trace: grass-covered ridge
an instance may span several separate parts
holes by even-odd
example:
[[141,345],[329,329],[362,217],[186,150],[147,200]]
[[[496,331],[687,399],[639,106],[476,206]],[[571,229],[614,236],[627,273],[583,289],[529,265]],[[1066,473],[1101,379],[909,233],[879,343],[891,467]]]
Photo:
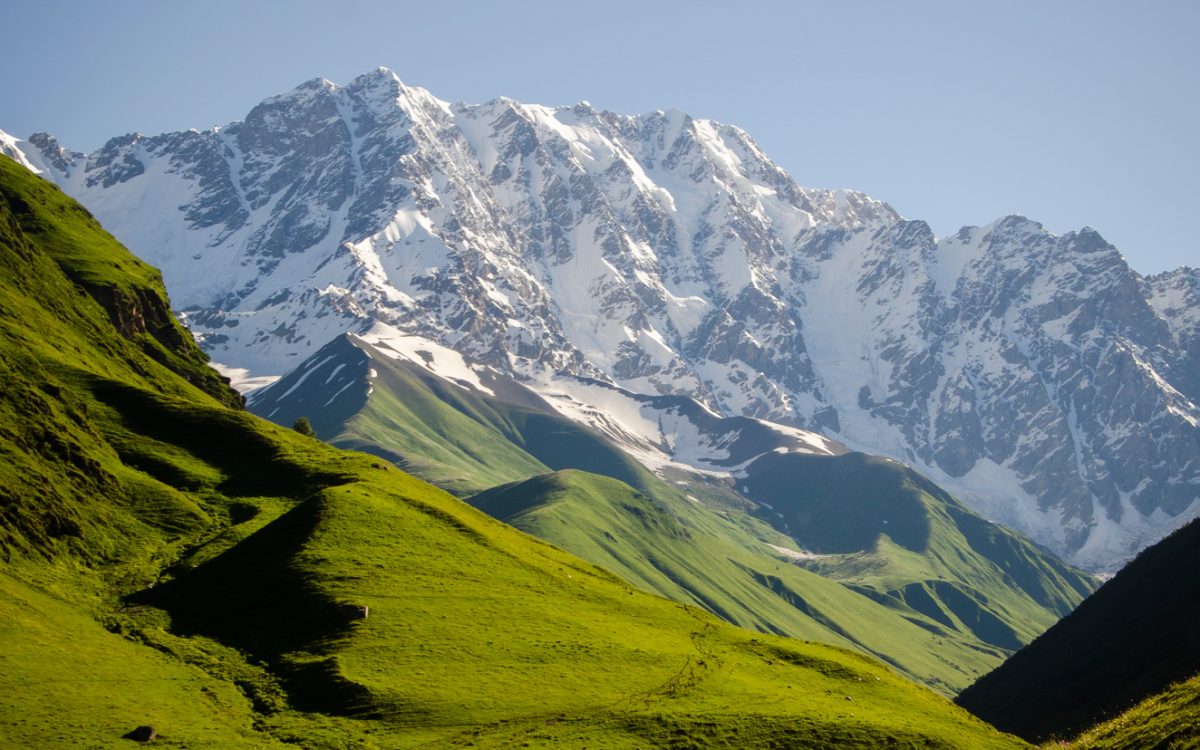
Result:
[[[73,202],[5,158],[0,160],[0,488],[0,746],[126,748],[122,735],[140,724],[154,724],[165,747],[838,747],[1016,747],[1021,745],[867,657],[834,647],[757,634],[729,626],[697,608],[644,594],[611,574],[493,520],[451,496],[367,455],[344,453],[230,407],[231,398],[186,336],[172,341],[127,312],[166,303],[153,275],[123,275],[130,262]],[[70,252],[51,254],[38,237],[71,237]],[[345,606],[369,606],[369,617],[357,620]],[[98,288],[122,290],[109,299]]]
[[[251,409],[286,426],[302,416],[311,417],[321,436],[341,446],[369,451],[459,495],[490,488],[468,500],[490,514],[618,574],[643,589],[702,607],[732,623],[756,630],[852,646],[945,693],[956,693],[1041,632],[1090,591],[1095,582],[1017,536],[970,513],[942,490],[900,464],[858,454],[830,457],[767,453],[754,462],[740,489],[763,502],[758,519],[743,511],[754,504],[723,482],[680,473],[678,481],[663,481],[604,436],[562,416],[530,390],[498,377],[485,383],[490,394],[443,379],[402,357],[392,357],[358,336],[342,336],[323,347],[277,384],[252,398]],[[803,547],[819,551],[820,559],[789,560],[788,554]]]
[[975,515],[937,485],[897,461],[857,453],[836,456],[766,454],[747,468],[743,491],[771,508],[761,514],[816,555],[799,563],[814,572],[843,583],[900,612],[916,612],[946,628],[1011,651],[1031,641],[1095,589],[1096,580],[1046,553],[1021,536]]
[[900,611],[791,563],[768,545],[785,549],[794,542],[754,519],[706,507],[652,478],[640,489],[608,477],[568,469],[499,487],[469,498],[471,504],[504,521],[603,566],[641,588],[699,606],[743,627],[853,647],[887,662],[897,671],[951,694],[971,680],[970,675],[1002,660],[1006,652],[913,611]]

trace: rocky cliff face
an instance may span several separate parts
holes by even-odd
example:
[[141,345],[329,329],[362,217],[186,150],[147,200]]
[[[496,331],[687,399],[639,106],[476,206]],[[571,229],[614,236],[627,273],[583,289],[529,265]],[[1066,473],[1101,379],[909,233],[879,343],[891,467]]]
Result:
[[[1083,563],[1103,567],[1118,537],[1133,547],[1149,542],[1155,526],[1170,517],[1186,518],[1197,501],[1197,409],[1186,391],[1188,351],[1175,344],[1168,324],[1150,302],[1144,281],[1128,268],[1117,251],[1090,229],[1056,238],[1029,220],[1011,216],[985,228],[966,228],[954,237],[936,241],[924,225],[902,222],[863,249],[846,251],[848,264],[837,274],[846,317],[865,301],[864,334],[840,343],[833,357],[822,351],[821,361],[850,361],[835,399],[844,414],[852,385],[859,384],[858,407],[872,418],[854,431],[861,435],[874,423],[895,430],[888,451],[907,455],[953,486],[993,517],[1030,530],[1043,527],[1037,538]],[[869,362],[868,373],[855,372]]]
[[45,135],[0,144],[82,200],[132,249],[162,268],[173,299],[215,360],[258,374],[283,374],[336,335],[381,321],[447,346],[505,372],[545,382],[546,372],[591,377],[646,394],[689,394],[722,414],[752,416],[822,431],[851,446],[897,457],[927,472],[992,517],[1023,530],[1079,564],[1106,569],[1200,511],[1200,358],[1196,271],[1187,269],[1146,279],[1131,271],[1118,252],[1090,229],[1057,237],[1019,216],[943,238],[861,193],[801,188],[737,128],[666,111],[628,118],[581,105],[555,109],[500,99],[481,105],[450,105],[380,69],[341,87],[320,79],[263,102],[239,122],[215,131],[115,138],[92,156],[70,152]]

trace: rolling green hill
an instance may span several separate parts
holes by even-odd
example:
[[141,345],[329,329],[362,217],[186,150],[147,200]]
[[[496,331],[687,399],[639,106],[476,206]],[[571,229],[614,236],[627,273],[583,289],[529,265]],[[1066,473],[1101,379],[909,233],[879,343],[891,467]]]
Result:
[[[730,622],[756,630],[849,645],[886,661],[903,673],[949,695],[957,692],[1056,621],[1095,586],[1095,580],[1040,551],[1019,536],[976,517],[939,488],[901,465],[857,454],[836,457],[768,452],[750,465],[741,486],[682,472],[670,483],[653,474],[606,437],[558,414],[532,391],[498,377],[467,388],[349,334],[333,341],[270,389],[252,398],[251,409],[284,425],[310,416],[320,435],[338,445],[375,453],[427,480],[461,494],[504,483],[469,500],[488,513],[616,573],[646,590],[703,607]],[[814,530],[797,521],[802,512],[820,521]],[[802,546],[828,553],[817,557],[799,552]],[[886,531],[909,545],[896,545]]]
[[122,735],[143,723],[154,726],[164,747],[746,747],[1020,747],[942,698],[855,652],[735,629],[699,609],[642,593],[611,574],[491,519],[445,493],[367,455],[345,453],[235,409],[237,399],[203,363],[203,356],[171,319],[155,273],[125,254],[80,207],[6,158],[0,163],[0,488],[0,747],[129,747]]
[[[1150,702],[1133,714],[1139,722],[1163,707],[1184,704],[1200,695],[1192,678],[1200,671],[1200,532],[1200,521],[1193,522],[1146,550],[1060,622],[960,695],[958,703],[999,726],[1033,740],[1069,738],[1150,698]],[[1190,680],[1170,694],[1160,694],[1173,683]],[[1175,719],[1169,710],[1162,720],[1168,724]],[[1192,742],[1200,741],[1193,728]]]
[[971,673],[1003,658],[1004,652],[913,612],[900,612],[786,561],[769,544],[785,550],[790,541],[754,519],[704,507],[659,486],[640,490],[612,478],[567,469],[496,488],[467,499],[470,503],[501,520],[611,570],[638,587],[697,605],[743,627],[853,647],[881,659],[902,673],[952,695]]
[[389,356],[361,338],[342,334],[266,392],[254,395],[251,410],[279,424],[291,425],[298,417],[310,417],[319,437],[337,446],[373,453],[461,497],[498,485],[566,467],[612,476],[638,485],[649,474],[642,466],[602,436],[562,416],[532,392],[511,381],[497,378],[487,383],[495,396],[464,388],[400,358]]
[[976,516],[934,483],[899,462],[858,453],[830,456],[769,453],[748,465],[742,487],[745,494],[770,508],[760,514],[815,554],[798,564],[833,580],[839,581],[890,607],[918,612],[945,627],[1001,648],[1016,650],[1055,623],[1095,588],[1095,580],[1039,549],[1019,535]]

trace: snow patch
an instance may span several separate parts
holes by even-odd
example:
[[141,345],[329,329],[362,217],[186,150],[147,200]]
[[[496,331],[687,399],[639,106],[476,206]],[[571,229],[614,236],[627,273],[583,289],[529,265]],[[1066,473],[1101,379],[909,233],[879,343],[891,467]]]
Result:
[[797,550],[782,546],[767,543],[767,546],[790,561],[796,562],[806,560],[812,560],[830,557],[832,555],[814,553],[807,551]]
[[354,338],[370,345],[381,354],[397,359],[405,359],[429,371],[466,389],[472,389],[495,397],[494,391],[483,384],[476,372],[459,352],[419,336],[405,333],[386,323],[376,322],[366,333],[350,335]]
[[0,153],[8,156],[35,174],[47,173],[49,169],[34,146],[0,129]]
[[210,361],[210,366],[223,376],[229,379],[232,387],[249,398],[254,392],[274,383],[279,380],[281,376],[275,375],[255,375],[245,368],[234,367],[218,362]]

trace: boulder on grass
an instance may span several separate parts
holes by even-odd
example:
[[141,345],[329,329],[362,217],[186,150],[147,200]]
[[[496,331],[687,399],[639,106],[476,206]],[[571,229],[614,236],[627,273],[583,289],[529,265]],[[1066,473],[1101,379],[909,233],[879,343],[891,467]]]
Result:
[[142,725],[122,736],[123,738],[141,742],[149,742],[154,740],[158,737],[157,732],[154,728],[148,725]]

